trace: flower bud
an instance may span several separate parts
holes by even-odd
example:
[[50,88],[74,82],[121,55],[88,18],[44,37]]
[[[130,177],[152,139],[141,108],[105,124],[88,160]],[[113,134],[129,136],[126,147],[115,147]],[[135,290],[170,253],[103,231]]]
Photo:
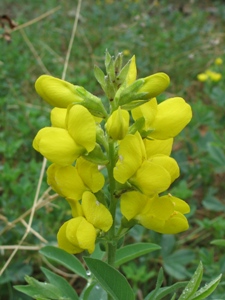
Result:
[[114,140],[122,140],[126,135],[128,131],[129,123],[129,115],[128,111],[124,110],[122,110],[119,106],[118,110],[114,111],[110,117],[109,118],[105,126],[108,133],[110,137]]

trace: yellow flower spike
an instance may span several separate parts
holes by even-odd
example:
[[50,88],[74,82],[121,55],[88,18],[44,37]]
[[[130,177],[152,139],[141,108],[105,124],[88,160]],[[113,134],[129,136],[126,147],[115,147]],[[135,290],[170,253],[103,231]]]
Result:
[[144,78],[144,83],[142,87],[138,90],[139,93],[143,92],[147,92],[148,94],[148,98],[150,99],[154,97],[155,97],[161,93],[169,86],[170,80],[169,76],[166,74],[162,72],[159,72]]
[[88,189],[89,189],[94,193],[98,192],[104,185],[105,181],[105,180],[104,176],[100,173],[98,169],[98,165],[95,164],[88,161],[81,157],[77,159],[75,168],[77,169],[79,175]]
[[52,126],[55,127],[64,128],[65,130],[66,126],[66,123],[65,123],[67,111],[68,110],[64,108],[60,108],[56,107],[51,110],[51,112],[50,117]]
[[153,156],[149,158],[149,162],[150,160],[151,162],[161,166],[165,169],[167,170],[171,177],[171,183],[176,179],[179,177],[180,173],[179,167],[175,159],[172,158],[168,156],[164,155],[162,155],[158,154],[158,155]]
[[156,193],[160,193],[166,190],[167,190],[171,183],[171,176],[169,172],[163,167],[159,165],[146,160],[146,161],[143,162],[141,166],[137,171],[129,180],[129,182],[137,188],[144,194],[150,196],[151,196]]
[[171,154],[173,142],[173,138],[169,138],[171,139],[161,140],[153,140],[145,139],[143,140],[145,145],[147,156],[148,158],[154,155],[161,154],[167,155],[169,156]]
[[129,123],[129,114],[127,110],[121,109],[120,106],[117,110],[112,113],[107,122],[105,126],[109,136],[111,138],[114,140],[122,140],[126,135],[128,131]]
[[184,201],[178,198],[173,196],[170,194],[166,195],[161,197],[162,199],[169,198],[172,203],[174,204],[175,210],[183,214],[186,214],[190,212],[190,208],[188,204]]
[[141,165],[143,161],[146,157],[146,154],[143,141],[139,133],[138,132],[134,135],[129,134],[120,142],[119,149],[119,158],[113,171],[114,177],[117,181],[121,183],[125,183],[131,176],[133,176]]
[[156,116],[157,112],[157,102],[156,98],[154,98],[152,99],[146,103],[136,108],[131,111],[133,119],[136,120],[142,117],[144,117],[145,121],[145,128],[147,131],[149,127],[150,127],[154,120]]
[[68,105],[74,102],[81,102],[82,98],[76,93],[76,86],[66,81],[47,75],[41,75],[37,80],[35,83],[35,88],[38,94],[47,102],[51,105],[54,106],[61,108],[67,108]]
[[49,127],[45,127],[40,130],[35,137],[33,141],[33,148],[40,153],[50,161],[57,164],[64,166],[71,165],[79,156],[83,154],[85,149],[76,143],[70,135],[67,130],[61,128]]
[[87,109],[81,105],[74,105],[68,108],[67,119],[67,129],[72,138],[74,139],[76,143],[84,148],[89,152],[90,152],[94,149],[96,141],[96,126],[95,121],[93,117]]
[[151,126],[154,131],[150,133],[150,137],[157,139],[166,139],[174,137],[180,133],[183,129],[190,121],[192,117],[192,111],[190,105],[186,103],[184,99],[179,97],[174,97],[176,98],[171,98],[164,101],[158,105],[158,109],[156,117],[154,121]]
[[70,253],[74,253],[73,254],[82,252],[84,250],[88,250],[89,253],[93,253],[95,246],[96,235],[96,231],[93,225],[88,222],[84,217],[83,218],[82,216],[71,219],[65,223],[63,225],[60,229],[57,236],[59,247]]
[[82,206],[84,214],[88,222],[90,222],[94,227],[102,230],[106,232],[110,229],[113,223],[113,220],[111,215],[108,209],[96,199],[96,197],[90,192],[85,192],[82,197]]
[[60,195],[66,198],[68,198],[76,200],[80,200],[82,197],[83,192],[84,192],[88,189],[85,185],[80,176],[76,168],[72,166],[60,166],[55,164],[51,164],[47,170],[47,181],[54,191],[55,191]]
[[135,55],[131,58],[130,63],[130,64],[128,72],[126,79],[126,85],[130,85],[136,80],[137,74],[136,62]]

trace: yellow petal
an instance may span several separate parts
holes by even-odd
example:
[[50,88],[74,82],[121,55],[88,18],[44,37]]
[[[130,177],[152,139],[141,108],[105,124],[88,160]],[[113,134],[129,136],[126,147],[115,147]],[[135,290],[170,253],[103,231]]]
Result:
[[129,68],[128,73],[126,79],[126,83],[127,85],[131,85],[136,79],[137,75],[137,71],[135,57],[134,55],[131,59]]
[[120,202],[121,213],[125,216],[128,221],[134,218],[138,215],[141,214],[145,207],[148,200],[148,197],[143,194],[140,193],[135,191],[130,191],[132,192],[127,192],[122,194]]
[[54,106],[61,108],[67,108],[68,105],[74,102],[78,102],[82,101],[82,98],[76,94],[76,86],[66,81],[47,75],[43,75],[39,77],[35,83],[35,88],[38,94],[47,102],[51,105]]
[[111,228],[113,222],[112,217],[108,209],[96,199],[96,197],[90,192],[85,192],[82,197],[82,206],[84,214],[86,218],[94,227],[102,230],[106,232]]
[[149,127],[150,127],[154,120],[156,116],[157,112],[157,102],[156,98],[154,98],[152,99],[146,103],[139,106],[131,111],[133,119],[136,120],[142,117],[144,117],[145,121],[145,128],[147,131]]
[[94,193],[95,193],[101,189],[104,185],[105,180],[103,175],[99,172],[98,167],[99,166],[95,164],[88,161],[81,157],[77,159],[76,164],[76,168],[81,178],[86,186]]
[[139,217],[139,222],[145,227],[149,229],[153,230],[157,232],[162,232],[164,225],[165,221],[169,219],[170,217],[174,212],[174,206],[172,202],[168,198],[164,199],[160,197],[155,197],[154,199],[150,201],[148,208],[148,212],[140,214]]
[[186,214],[190,212],[190,208],[188,204],[184,201],[178,198],[173,196],[170,194],[163,196],[160,198],[164,198],[168,197],[173,204],[174,204],[175,210],[183,214]]
[[66,236],[69,242],[74,245],[84,250],[88,250],[89,253],[93,253],[95,246],[96,235],[96,231],[93,225],[88,222],[84,217],[80,216],[72,219],[68,221],[66,229]]
[[60,166],[55,164],[51,164],[47,171],[47,181],[50,186],[60,195],[66,198],[68,198],[76,200],[80,200],[82,197],[83,192],[87,190],[87,188],[79,175],[77,170],[75,167],[71,166]]
[[67,128],[69,133],[76,143],[84,148],[89,152],[93,150],[95,146],[96,140],[96,126],[95,121],[93,117],[87,109],[81,105],[74,105],[68,109],[67,122]]
[[188,229],[189,227],[188,221],[187,220],[185,216],[179,212],[177,212],[175,211],[173,215],[167,220],[165,222],[164,227],[161,233],[168,234],[176,234],[180,232],[182,232]]
[[83,249],[78,246],[75,245],[70,242],[67,238],[66,233],[66,229],[69,221],[68,221],[64,223],[60,228],[57,235],[58,244],[59,248],[60,248],[68,252],[68,253],[75,254],[79,253],[83,251]]
[[145,78],[143,79],[145,80],[144,85],[140,88],[138,92],[148,92],[148,95],[149,99],[155,97],[161,93],[169,86],[170,80],[168,75],[162,72],[158,72],[160,73],[156,73]]
[[149,161],[144,161],[140,168],[137,171],[129,180],[129,182],[137,188],[144,194],[150,196],[154,194],[160,193],[166,190],[167,190],[171,183],[171,177],[169,173],[166,169],[159,165],[151,162]]
[[109,118],[105,126],[109,136],[110,137],[114,140],[122,140],[126,135],[128,131],[129,123],[129,114],[127,110],[124,110],[119,107],[118,110],[114,111]]
[[51,123],[53,127],[66,128],[65,120],[66,120],[67,109],[63,108],[60,108],[56,107],[51,110],[50,119],[51,119]]
[[159,154],[163,154],[168,156],[171,154],[173,142],[173,138],[169,138],[171,139],[161,140],[151,140],[145,139],[143,140],[145,145],[147,156],[149,158],[152,156]]
[[66,198],[66,200],[69,204],[71,208],[72,212],[72,215],[74,218],[80,216],[84,216],[84,215],[83,211],[82,206],[79,201],[73,200],[75,199]]
[[39,152],[50,161],[63,166],[71,165],[84,151],[83,147],[78,146],[70,135],[67,130],[61,128],[49,127],[45,127],[40,130],[35,137],[33,141],[33,146],[35,150]]
[[121,183],[125,183],[130,177],[134,175],[138,168],[141,166],[142,162],[146,155],[144,145],[139,133],[138,132],[134,135],[129,134],[120,142],[119,149],[119,158],[114,169],[114,177],[117,181]]
[[167,139],[175,136],[179,134],[184,127],[189,123],[192,117],[192,111],[190,105],[186,103],[183,98],[178,97],[174,97],[176,98],[171,98],[164,101],[158,105],[158,109],[156,117],[154,121],[151,125],[154,130],[150,135],[152,138],[159,139]]
[[164,155],[156,155],[151,157],[150,156],[149,161],[151,161],[151,162],[161,166],[165,169],[167,170],[171,177],[171,183],[176,179],[178,178],[180,174],[179,167],[175,159],[172,158],[168,156]]

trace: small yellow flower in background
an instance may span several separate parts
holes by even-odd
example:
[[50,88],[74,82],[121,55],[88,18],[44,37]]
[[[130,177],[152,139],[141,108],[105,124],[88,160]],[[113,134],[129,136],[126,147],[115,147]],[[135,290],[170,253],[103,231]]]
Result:
[[94,195],[90,192],[84,192],[82,198],[82,203],[80,204],[76,201],[74,205],[70,203],[73,210],[73,215],[75,217],[64,223],[59,230],[57,236],[59,247],[70,253],[76,254],[86,250],[90,253],[94,252],[95,246],[95,242],[99,229],[106,233],[111,227],[113,222],[112,217],[109,211],[103,204],[99,203]]
[[214,62],[216,66],[217,65],[222,65],[223,63],[223,62],[222,58],[218,57],[219,58],[216,58]]
[[160,233],[169,234],[175,234],[183,231],[188,229],[188,224],[187,220],[183,214],[189,213],[190,209],[186,202],[178,198],[168,195],[160,197],[156,194],[151,197],[148,197],[136,191],[132,191],[123,194],[121,198],[121,211],[128,221],[134,219],[138,221],[138,223],[147,228],[155,231]]
[[130,50],[126,49],[124,50],[123,51],[123,55],[125,56],[129,56],[130,54]]
[[222,74],[220,73],[209,70],[208,70],[204,73],[206,73],[211,81],[216,82],[220,81],[222,77]]
[[207,81],[208,77],[209,76],[205,73],[201,73],[197,75],[197,79],[201,82],[203,82]]

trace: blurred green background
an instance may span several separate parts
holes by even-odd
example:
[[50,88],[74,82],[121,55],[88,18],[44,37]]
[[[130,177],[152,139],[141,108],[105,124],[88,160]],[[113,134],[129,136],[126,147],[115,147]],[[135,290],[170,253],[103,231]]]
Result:
[[[205,267],[205,281],[225,272],[225,260],[224,247],[212,244],[213,240],[224,238],[225,226],[225,203],[224,198],[225,180],[225,67],[225,1],[166,1],[98,0],[87,1],[83,0],[76,35],[65,80],[82,86],[99,97],[103,93],[94,77],[93,66],[103,67],[106,48],[113,55],[123,51],[125,63],[135,53],[138,67],[138,77],[144,77],[159,71],[167,72],[171,79],[170,87],[158,100],[181,95],[193,108],[193,119],[187,127],[175,140],[173,155],[181,168],[181,177],[172,185],[169,192],[187,201],[192,208],[189,216],[190,228],[187,232],[174,236],[157,234],[138,227],[131,232],[126,242],[149,241],[162,245],[161,252],[155,252],[126,265],[122,270],[139,295],[146,295],[154,286],[160,266],[164,268],[168,285],[180,280],[189,279],[201,259]],[[6,225],[18,218],[32,206],[42,163],[42,157],[32,149],[32,140],[39,129],[50,124],[49,118],[50,106],[43,102],[34,90],[34,83],[38,76],[47,73],[61,78],[76,11],[77,1],[1,0],[0,5],[1,22],[0,33],[0,219],[0,268],[4,265],[13,250],[2,247],[18,244],[26,229],[20,221],[12,228],[5,230]],[[41,280],[40,266],[46,264],[36,250],[19,250],[0,279],[0,299],[31,299],[13,290],[13,284],[23,284],[25,273]],[[68,206],[60,198],[35,212],[32,228],[50,243],[56,244],[56,234],[60,225],[67,218]],[[207,70],[214,71],[222,75],[219,80],[206,79],[203,83],[196,78],[198,74]],[[39,238],[30,233],[22,245],[39,247],[42,243]],[[224,299],[225,281],[223,277],[219,287],[209,299]],[[10,22],[5,19],[6,15],[19,26],[25,24],[21,29],[16,27],[10,34]],[[79,293],[83,283],[74,279],[73,285]],[[47,185],[44,179],[40,192],[46,191]],[[222,58],[222,64],[215,64],[216,58]]]

